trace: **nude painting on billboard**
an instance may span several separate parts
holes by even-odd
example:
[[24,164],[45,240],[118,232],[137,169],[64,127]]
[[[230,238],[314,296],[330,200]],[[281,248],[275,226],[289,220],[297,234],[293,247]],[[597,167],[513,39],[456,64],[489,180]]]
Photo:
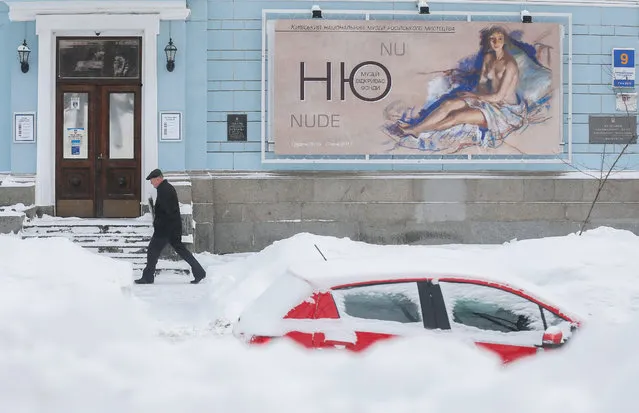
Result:
[[553,94],[552,74],[549,65],[548,45],[542,43],[528,44],[519,40],[521,32],[509,32],[501,26],[491,26],[480,31],[480,49],[475,55],[461,59],[457,67],[434,72],[439,75],[429,81],[429,88],[438,89],[437,96],[426,101],[421,108],[410,107],[400,100],[392,102],[385,109],[385,118],[390,121],[383,126],[383,130],[396,141],[397,146],[416,149],[434,153],[457,153],[470,146],[496,148],[504,144],[508,136],[512,133],[546,121],[550,118],[551,99]]
[[269,58],[269,124],[277,155],[555,155],[562,152],[563,117],[561,69],[561,25],[554,23],[389,21],[279,20],[273,24]]

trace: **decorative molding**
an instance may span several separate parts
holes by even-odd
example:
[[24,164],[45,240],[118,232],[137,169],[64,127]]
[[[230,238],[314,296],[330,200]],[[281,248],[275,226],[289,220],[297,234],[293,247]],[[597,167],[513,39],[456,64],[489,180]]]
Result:
[[36,16],[49,15],[105,14],[126,14],[130,15],[151,14],[159,15],[160,20],[186,20],[190,14],[190,9],[187,8],[185,0],[156,1],[145,1],[137,0],[129,1],[115,0],[111,1],[95,0],[75,0],[71,1],[3,1],[9,6],[9,20],[14,21],[34,21]]

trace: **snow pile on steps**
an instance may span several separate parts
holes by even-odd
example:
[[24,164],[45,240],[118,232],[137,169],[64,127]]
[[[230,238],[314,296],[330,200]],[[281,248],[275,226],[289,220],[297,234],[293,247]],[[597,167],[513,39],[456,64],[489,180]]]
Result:
[[[67,239],[95,253],[103,255],[119,260],[123,260],[131,263],[135,272],[139,273],[145,267],[148,243],[153,232],[151,214],[146,214],[139,218],[121,219],[95,219],[65,218],[46,216],[27,220],[22,227],[21,235],[24,239],[59,237]],[[189,266],[185,262],[163,259],[159,261],[157,269],[161,272],[169,272],[187,275]],[[192,237],[186,236],[182,238],[186,242],[192,242]]]

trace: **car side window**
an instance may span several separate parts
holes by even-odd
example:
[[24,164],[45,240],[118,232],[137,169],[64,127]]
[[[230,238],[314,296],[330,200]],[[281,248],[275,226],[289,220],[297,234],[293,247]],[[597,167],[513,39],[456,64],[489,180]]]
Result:
[[417,284],[413,282],[406,282],[402,283],[383,283],[365,286],[349,287],[333,290],[333,294],[340,316],[344,318],[349,317],[364,319],[390,321],[405,323],[422,323],[422,314]]
[[498,288],[477,284],[469,283],[439,282],[452,328],[459,326],[473,327],[478,329],[506,333],[526,331],[544,331],[544,326],[539,306],[533,302],[510,292]]

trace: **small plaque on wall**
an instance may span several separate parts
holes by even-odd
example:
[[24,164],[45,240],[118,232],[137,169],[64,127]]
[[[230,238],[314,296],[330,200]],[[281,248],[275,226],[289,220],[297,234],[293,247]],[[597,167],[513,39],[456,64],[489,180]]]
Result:
[[637,115],[605,115],[601,116],[589,115],[589,143],[594,144],[616,144],[637,143]]
[[166,112],[160,112],[160,141],[168,141],[177,142],[182,141],[182,112]]
[[14,113],[13,130],[13,143],[34,143],[36,139],[36,125],[35,112],[26,112],[24,113]]
[[247,141],[247,114],[227,114],[227,141]]

